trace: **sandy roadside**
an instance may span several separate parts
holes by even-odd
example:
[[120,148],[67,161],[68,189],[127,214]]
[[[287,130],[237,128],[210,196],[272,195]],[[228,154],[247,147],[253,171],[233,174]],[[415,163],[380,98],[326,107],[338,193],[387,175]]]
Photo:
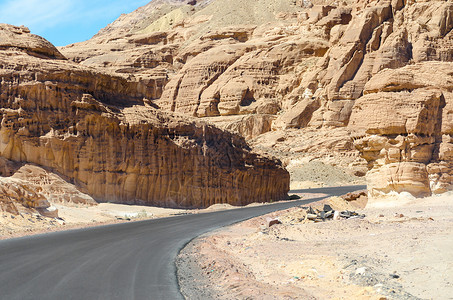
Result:
[[[250,220],[198,238],[181,251],[177,264],[181,289],[188,299],[453,299],[453,194],[413,201],[401,206],[370,208],[357,211],[366,214],[366,218],[331,221],[316,223],[304,223],[297,219],[302,209],[295,208]],[[282,223],[269,228],[265,226],[266,217],[279,217]]]
[[74,229],[111,224],[166,217],[189,213],[198,213],[200,210],[191,210],[173,209],[143,206],[127,205],[108,203],[101,203],[97,205],[69,205],[53,204],[58,210],[58,218],[53,218],[45,217],[37,213],[22,213],[19,215],[14,215],[6,212],[0,213],[0,239],[5,239],[57,231]]
[[[168,217],[176,216],[184,214],[195,214],[230,209],[239,209],[242,207],[237,207],[227,204],[216,204],[204,209],[177,209],[156,207],[135,205],[127,205],[111,203],[100,203],[96,205],[72,204],[73,205],[53,204],[54,207],[58,209],[58,214],[59,218],[48,218],[36,213],[22,213],[19,215],[15,215],[5,212],[0,213],[0,240],[4,239],[64,230],[83,228],[118,223],[137,221]],[[305,199],[322,196],[324,194],[297,194],[301,197]],[[270,203],[253,203],[246,206],[266,205]]]

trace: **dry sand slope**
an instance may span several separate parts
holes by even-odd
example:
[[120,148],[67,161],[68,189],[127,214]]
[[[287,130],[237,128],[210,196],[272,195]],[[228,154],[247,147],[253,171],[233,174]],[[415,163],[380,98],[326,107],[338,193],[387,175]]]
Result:
[[[266,227],[266,216],[253,219],[199,238],[191,243],[181,252],[177,262],[179,279],[184,295],[189,299],[380,299],[453,299],[453,209],[449,203],[453,195],[415,200],[404,206],[369,208],[357,211],[367,214],[364,219],[353,219],[319,222],[300,222],[300,216],[304,214],[300,207],[269,215],[273,217],[278,216],[282,224]],[[341,210],[355,208],[350,204],[333,198],[327,201],[335,208]]]

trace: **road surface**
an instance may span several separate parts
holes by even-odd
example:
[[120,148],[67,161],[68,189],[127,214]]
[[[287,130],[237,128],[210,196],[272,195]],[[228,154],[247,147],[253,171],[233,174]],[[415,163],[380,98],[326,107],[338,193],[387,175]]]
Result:
[[[161,299],[170,300],[183,298],[179,291],[176,275],[175,258],[182,247],[194,238],[206,232],[256,216],[298,205],[306,204],[321,199],[317,199],[293,201],[217,212],[189,215],[73,230],[0,241],[0,299],[34,299],[56,299],[60,300],[75,299],[91,300],[98,299]],[[366,188],[363,186],[322,188],[306,190],[297,190],[292,192],[302,192],[325,193],[331,195],[341,195],[351,191]]]

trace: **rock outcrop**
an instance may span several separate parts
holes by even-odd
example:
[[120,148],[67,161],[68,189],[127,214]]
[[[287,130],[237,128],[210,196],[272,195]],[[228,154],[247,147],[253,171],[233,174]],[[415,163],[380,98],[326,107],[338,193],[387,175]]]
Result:
[[453,71],[453,62],[448,63],[436,62],[422,62],[394,70],[384,70],[370,80],[365,87],[364,95],[355,102],[350,121],[350,127],[354,129],[357,138],[355,142],[371,168],[367,175],[369,184],[369,192],[374,196],[392,191],[403,192],[408,192],[416,196],[425,196],[434,193],[441,193],[453,189],[453,180],[451,167],[452,159],[452,139]]
[[[33,164],[59,174],[63,179],[72,183],[81,191],[100,201],[175,207],[204,207],[217,203],[227,203],[241,205],[253,202],[284,198],[289,188],[289,175],[281,166],[280,162],[252,153],[243,138],[189,118],[157,110],[149,105],[155,91],[144,83],[106,74],[68,61],[51,45],[46,48],[40,37],[29,34],[27,29],[2,24],[0,35],[10,37],[0,53],[0,112],[1,116],[0,139],[0,156],[12,162]],[[30,197],[37,200],[26,207],[47,207],[40,199],[46,200],[46,192],[37,190],[36,196],[23,185],[19,190],[30,191]],[[18,173],[6,161],[3,176],[10,176]],[[15,196],[6,193],[5,199],[17,200]],[[17,180],[13,175],[4,182]],[[27,193],[14,190],[18,196]],[[56,193],[48,190],[47,195]],[[10,207],[8,203],[1,207]]]
[[[348,165],[355,174],[362,174],[364,164],[371,170],[367,176],[371,195],[380,195],[391,191],[406,192],[419,196],[452,190],[450,127],[451,64],[453,60],[453,2],[440,0],[347,0],[243,1],[235,0],[193,1],[162,0],[152,2],[132,13],[121,17],[88,41],[59,49],[71,60],[121,77],[147,91],[148,104],[160,109],[205,119],[226,129],[240,134],[249,139],[256,149],[262,149],[289,160],[288,151],[297,159],[299,154],[317,157],[322,153]],[[297,137],[305,140],[289,143],[285,137]],[[273,136],[280,136],[275,143],[264,140]],[[342,134],[333,138],[337,132]]]

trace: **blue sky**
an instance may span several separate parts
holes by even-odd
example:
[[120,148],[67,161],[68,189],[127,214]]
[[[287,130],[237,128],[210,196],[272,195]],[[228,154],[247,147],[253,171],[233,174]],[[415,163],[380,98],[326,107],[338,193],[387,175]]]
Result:
[[42,36],[57,46],[63,46],[72,43],[83,41],[89,39],[101,29],[116,19],[123,13],[128,13],[146,4],[152,0],[0,0],[0,23],[6,23],[16,25],[24,25],[30,28],[31,32]]

